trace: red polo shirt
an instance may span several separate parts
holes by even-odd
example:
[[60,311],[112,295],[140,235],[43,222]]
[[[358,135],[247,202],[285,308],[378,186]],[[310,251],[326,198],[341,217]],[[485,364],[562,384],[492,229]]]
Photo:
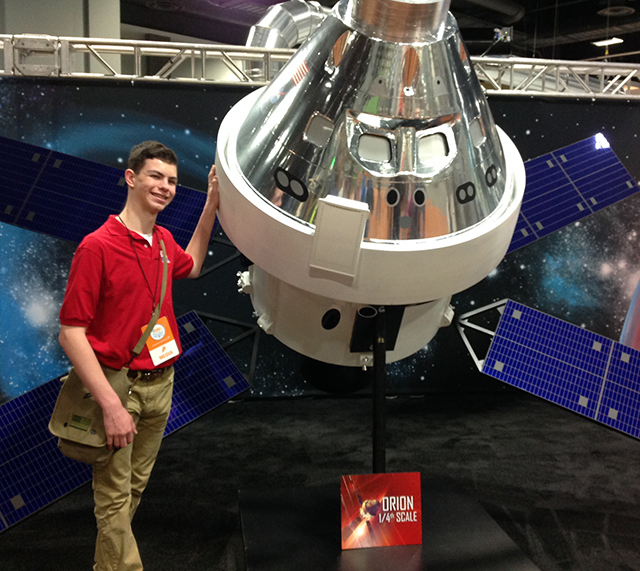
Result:
[[[142,328],[150,321],[154,305],[159,302],[162,282],[162,266],[160,239],[164,240],[168,261],[168,275],[166,292],[160,315],[166,317],[178,345],[181,349],[172,300],[172,279],[186,278],[193,266],[193,259],[177,244],[169,231],[159,226],[155,226],[152,247],[145,239],[134,232],[130,233],[114,216],[110,216],[107,222],[97,230],[85,237],[77,249],[72,262],[65,296],[60,313],[60,320],[63,325],[86,327],[87,337],[100,362],[112,368],[121,369],[131,358],[131,353],[142,333]],[[146,345],[141,354],[131,364],[132,369],[155,369]],[[159,365],[168,366],[175,362],[175,358]]]

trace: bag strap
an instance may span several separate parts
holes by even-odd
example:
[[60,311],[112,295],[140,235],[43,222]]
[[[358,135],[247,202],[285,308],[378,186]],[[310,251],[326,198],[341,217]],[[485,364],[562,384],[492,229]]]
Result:
[[160,315],[161,308],[164,300],[167,284],[168,266],[167,255],[165,245],[163,240],[160,240],[160,245],[162,250],[163,264],[163,275],[162,280],[160,301],[155,307],[150,321],[144,332],[136,345],[132,351],[134,355],[131,359],[125,366],[128,367],[133,360],[140,354],[154,327]]

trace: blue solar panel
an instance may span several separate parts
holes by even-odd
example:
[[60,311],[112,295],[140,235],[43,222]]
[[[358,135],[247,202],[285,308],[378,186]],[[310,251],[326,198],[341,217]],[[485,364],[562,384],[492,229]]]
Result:
[[[202,192],[178,186],[176,195],[170,206],[167,209],[160,213],[157,219],[158,224],[170,230],[177,243],[183,248],[186,248],[190,240],[195,229],[206,200],[206,194]],[[214,233],[218,223],[217,216],[212,235]]]
[[[0,181],[0,221],[21,227],[79,243],[83,237],[96,229],[112,214],[120,212],[126,199],[126,186],[122,170],[36,146],[0,137],[0,166],[4,174]],[[206,193],[180,186],[173,204],[158,216],[158,223],[168,228],[182,247],[186,247],[195,228],[206,199]]]
[[[48,432],[48,424],[60,386],[59,379],[54,379],[0,406],[0,532],[80,486],[91,479],[91,467],[67,458],[58,451],[56,439]],[[195,313],[191,312],[178,318],[183,354],[176,364],[173,404],[165,434],[169,434],[249,388],[249,384]]]
[[[195,312],[190,312],[178,318],[183,353],[175,366],[177,382],[174,387],[173,406],[165,433],[169,434],[219,405],[227,401],[250,387],[249,383],[233,363]],[[188,382],[180,381],[188,378]]]
[[640,352],[604,337],[512,301],[508,300],[481,372],[637,438],[640,438]]
[[0,406],[0,531],[12,525],[74,489],[91,478],[91,467],[66,458],[57,450],[57,441],[48,431],[47,427],[60,386],[58,379],[54,379]]
[[637,184],[610,148],[601,134],[526,162],[527,185],[521,211],[509,250],[511,252],[631,195],[639,191]]

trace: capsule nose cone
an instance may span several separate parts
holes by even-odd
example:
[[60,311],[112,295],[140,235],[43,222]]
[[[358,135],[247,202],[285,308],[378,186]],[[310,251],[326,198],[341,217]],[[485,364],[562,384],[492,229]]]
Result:
[[451,0],[341,0],[338,9],[338,13],[343,21],[349,26],[369,36],[379,39],[401,43],[411,43],[423,41],[430,36],[436,36],[445,22]]

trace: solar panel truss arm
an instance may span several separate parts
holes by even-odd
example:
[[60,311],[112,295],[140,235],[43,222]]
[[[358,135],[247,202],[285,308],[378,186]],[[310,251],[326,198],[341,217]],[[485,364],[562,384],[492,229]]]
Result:
[[474,323],[473,319],[478,317],[482,318],[487,314],[496,312],[501,316],[509,299],[504,299],[466,313],[457,317],[455,321],[455,326],[476,366],[481,373],[482,371],[486,355],[484,357],[478,354],[480,351],[471,340],[467,334],[468,330],[472,330],[491,339],[495,336],[495,330],[484,324]]

